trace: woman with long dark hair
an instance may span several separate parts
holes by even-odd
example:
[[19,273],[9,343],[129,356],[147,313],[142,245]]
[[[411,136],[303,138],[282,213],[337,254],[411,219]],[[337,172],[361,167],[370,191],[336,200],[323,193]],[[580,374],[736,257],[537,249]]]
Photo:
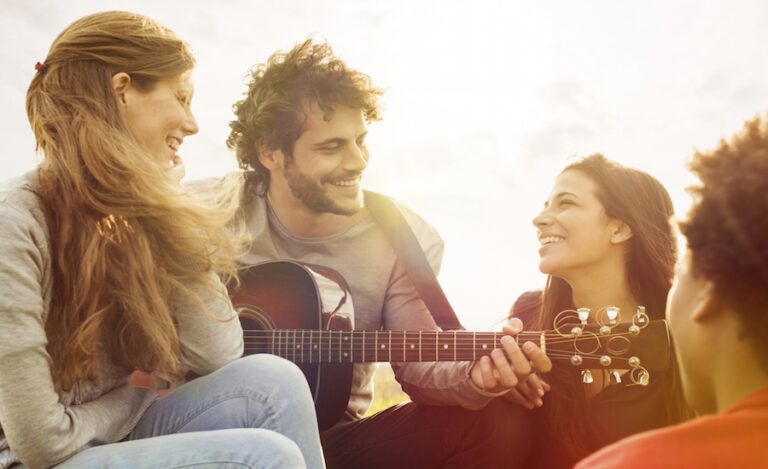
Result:
[[[560,312],[587,307],[591,312],[588,323],[594,323],[607,306],[618,307],[624,321],[629,321],[641,305],[651,319],[664,319],[665,299],[671,284],[676,256],[676,242],[669,220],[674,211],[667,190],[655,178],[644,172],[624,167],[598,154],[571,163],[558,176],[543,209],[533,220],[540,243],[540,270],[548,275],[545,290],[525,293],[515,302],[510,315],[520,318],[528,329],[554,329]],[[653,375],[647,386],[633,384],[627,370],[591,369],[569,365],[556,367],[547,377],[552,392],[544,398],[544,405],[534,411],[533,421],[536,434],[528,465],[532,467],[569,467],[590,452],[630,434],[674,423],[680,420],[684,412],[676,381],[676,371]]]
[[[237,210],[238,181],[227,182],[207,198],[191,196],[178,184],[184,170],[177,152],[186,138],[198,131],[191,109],[193,57],[187,44],[166,28],[139,14],[107,11],[78,19],[57,37],[44,61],[38,63],[27,96],[27,112],[43,160],[37,169],[0,187],[0,469],[22,463],[28,467],[160,467],[238,465],[263,467],[324,467],[309,388],[298,368],[284,360],[267,355],[242,358],[243,333],[219,275],[232,275],[241,239],[226,226]],[[201,376],[160,399],[154,390],[132,386],[128,377],[137,370],[171,382],[189,370]]]

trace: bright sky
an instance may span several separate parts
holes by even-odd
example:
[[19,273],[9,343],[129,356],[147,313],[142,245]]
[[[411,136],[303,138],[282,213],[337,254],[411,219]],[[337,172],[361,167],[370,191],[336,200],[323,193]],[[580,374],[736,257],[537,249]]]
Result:
[[240,0],[215,2],[171,1],[2,1],[0,22],[0,138],[6,147],[0,156],[0,180],[31,170],[38,163],[24,108],[25,94],[37,60],[42,61],[55,36],[77,17],[106,9],[130,9],[165,23],[193,45],[198,61],[194,107],[201,133],[185,142],[183,149],[189,179],[217,175],[235,168],[234,155],[225,148],[232,103],[242,95],[246,71],[276,50],[288,48],[312,34],[328,39],[338,55],[386,89],[384,120],[371,126],[369,140],[372,159],[364,180],[366,186],[405,201],[439,230],[447,243],[441,282],[467,328],[487,330],[523,290],[542,286],[543,278],[538,272],[538,244],[530,221],[540,208],[560,167],[569,156],[601,152],[610,158],[652,173],[668,187],[680,214],[689,204],[683,188],[692,181],[684,165],[696,149],[706,150],[741,127],[743,121],[768,110],[768,4],[759,0],[709,1],[497,1],[335,0],[269,1]]

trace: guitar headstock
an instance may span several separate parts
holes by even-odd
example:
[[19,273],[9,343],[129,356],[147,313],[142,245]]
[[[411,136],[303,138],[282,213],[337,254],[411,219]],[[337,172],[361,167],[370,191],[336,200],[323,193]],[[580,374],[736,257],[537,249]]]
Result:
[[[622,377],[628,376],[632,383],[640,385],[648,385],[651,372],[664,372],[670,367],[671,343],[667,323],[663,320],[651,320],[641,305],[628,322],[622,322],[621,313],[618,307],[608,306],[594,314],[586,308],[563,311],[556,316],[553,331],[548,331],[540,340],[547,354],[553,359],[568,360],[572,366],[581,369],[583,382],[589,384],[593,379],[591,370],[602,369],[607,370],[612,381],[621,383]],[[621,370],[630,370],[622,376]]]

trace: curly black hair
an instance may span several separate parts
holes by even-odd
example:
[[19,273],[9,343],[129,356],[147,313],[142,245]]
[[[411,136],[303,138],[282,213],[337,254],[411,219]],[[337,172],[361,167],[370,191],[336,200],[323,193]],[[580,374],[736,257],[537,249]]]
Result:
[[764,340],[768,333],[768,236],[768,123],[758,117],[745,124],[744,129],[729,141],[723,140],[715,151],[696,153],[690,167],[702,183],[690,189],[696,200],[687,218],[679,227],[687,239],[693,273],[712,282],[715,298],[736,310],[742,325],[742,334],[761,351],[763,367],[768,371],[768,341]]

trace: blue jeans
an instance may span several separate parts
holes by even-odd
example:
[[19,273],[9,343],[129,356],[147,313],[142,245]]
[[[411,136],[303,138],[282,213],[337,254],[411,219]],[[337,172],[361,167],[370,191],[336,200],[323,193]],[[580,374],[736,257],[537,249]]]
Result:
[[60,469],[91,467],[123,469],[136,468],[324,468],[324,464],[314,407],[306,380],[300,370],[293,364],[276,356],[263,354],[244,357],[210,374],[187,383],[151,405],[125,441],[86,449],[56,467]]

